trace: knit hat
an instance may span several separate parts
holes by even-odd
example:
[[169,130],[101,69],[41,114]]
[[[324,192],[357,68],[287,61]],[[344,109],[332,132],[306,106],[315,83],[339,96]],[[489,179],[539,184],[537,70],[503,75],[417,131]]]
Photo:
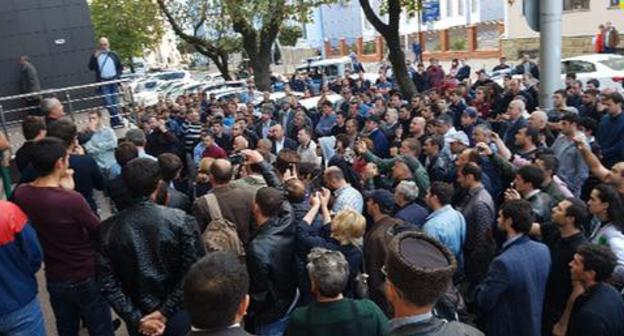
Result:
[[388,279],[403,295],[407,300],[416,305],[421,306],[432,304],[449,288],[454,273],[457,267],[457,263],[451,252],[446,247],[436,240],[420,232],[408,231],[397,235],[391,242],[385,265]]

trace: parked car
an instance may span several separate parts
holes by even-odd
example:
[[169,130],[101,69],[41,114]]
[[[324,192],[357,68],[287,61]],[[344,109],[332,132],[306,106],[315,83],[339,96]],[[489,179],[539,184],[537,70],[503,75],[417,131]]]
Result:
[[609,88],[614,88],[624,93],[624,56],[612,54],[592,54],[568,58],[562,60],[562,80],[565,80],[565,73],[576,73],[577,79],[584,83],[591,79],[597,79],[600,83],[600,89]]

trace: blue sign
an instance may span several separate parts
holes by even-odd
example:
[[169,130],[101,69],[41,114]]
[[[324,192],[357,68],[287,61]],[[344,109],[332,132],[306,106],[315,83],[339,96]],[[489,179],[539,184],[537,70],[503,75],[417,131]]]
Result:
[[440,4],[439,0],[424,0],[422,6],[423,6],[422,11],[423,18],[423,22],[431,22],[440,20]]

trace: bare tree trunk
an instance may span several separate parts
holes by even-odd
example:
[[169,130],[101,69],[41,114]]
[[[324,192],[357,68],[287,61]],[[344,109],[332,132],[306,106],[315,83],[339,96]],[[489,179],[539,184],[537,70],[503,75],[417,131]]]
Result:
[[396,37],[385,38],[389,51],[388,57],[393,69],[394,79],[398,83],[402,96],[406,99],[410,98],[416,94],[417,92],[415,85],[409,76],[408,70],[405,61],[405,55],[400,45],[398,33]]

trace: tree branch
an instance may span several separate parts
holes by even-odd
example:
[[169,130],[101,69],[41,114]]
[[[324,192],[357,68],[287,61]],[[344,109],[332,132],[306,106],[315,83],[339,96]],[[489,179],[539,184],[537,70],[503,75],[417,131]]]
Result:
[[388,32],[389,26],[381,21],[381,20],[377,15],[372,8],[370,4],[370,0],[359,0],[362,9],[367,19],[371,24],[381,35],[385,36]]

